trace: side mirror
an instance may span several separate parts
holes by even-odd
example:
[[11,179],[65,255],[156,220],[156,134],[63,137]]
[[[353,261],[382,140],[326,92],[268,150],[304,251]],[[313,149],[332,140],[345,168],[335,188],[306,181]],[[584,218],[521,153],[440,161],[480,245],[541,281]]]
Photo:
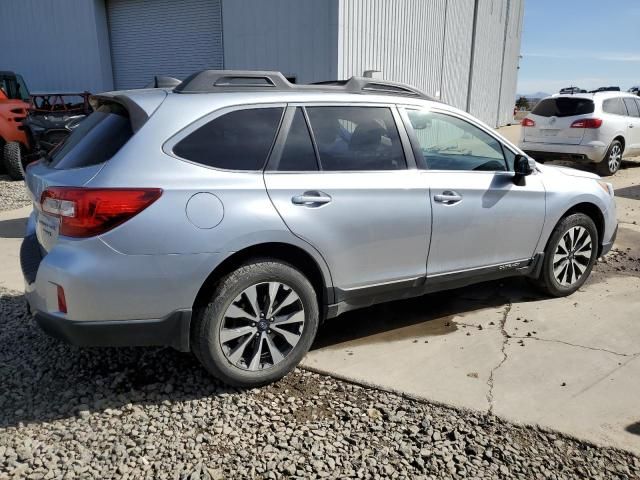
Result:
[[530,159],[526,156],[518,154],[514,160],[514,183],[520,186],[524,185],[524,181],[525,177],[530,175],[534,172],[535,166],[535,160]]
[[514,171],[517,177],[524,177],[532,174],[534,170],[535,166],[535,161],[531,160],[526,156],[518,154],[514,160]]

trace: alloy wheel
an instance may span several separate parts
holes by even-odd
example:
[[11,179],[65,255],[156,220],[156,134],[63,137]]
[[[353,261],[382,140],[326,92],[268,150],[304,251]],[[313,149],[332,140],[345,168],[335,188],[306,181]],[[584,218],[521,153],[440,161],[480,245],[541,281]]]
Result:
[[289,286],[280,282],[265,282],[252,285],[239,294],[227,309],[221,323],[219,335],[221,347],[225,356],[230,363],[244,370],[257,371],[277,365],[289,355],[301,339],[305,321],[305,311],[299,295]]
[[553,270],[556,281],[563,286],[571,286],[581,279],[588,267],[591,260],[593,246],[592,237],[588,230],[581,226],[577,226],[569,229],[560,240],[557,245],[553,260]]
[[622,149],[620,145],[616,143],[616,144],[612,146],[609,156],[608,161],[609,170],[612,172],[616,172],[620,168],[622,157]]

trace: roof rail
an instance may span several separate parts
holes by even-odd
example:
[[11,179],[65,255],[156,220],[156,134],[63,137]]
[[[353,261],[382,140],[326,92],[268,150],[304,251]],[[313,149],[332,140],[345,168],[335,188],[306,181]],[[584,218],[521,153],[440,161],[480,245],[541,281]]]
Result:
[[193,74],[175,87],[173,91],[177,93],[209,93],[227,91],[267,90],[284,91],[310,91],[339,92],[365,94],[387,94],[407,96],[435,101],[435,99],[425,94],[414,87],[399,83],[363,77],[353,77],[348,80],[334,80],[305,85],[291,84],[281,72],[265,71],[216,70],[204,70]]

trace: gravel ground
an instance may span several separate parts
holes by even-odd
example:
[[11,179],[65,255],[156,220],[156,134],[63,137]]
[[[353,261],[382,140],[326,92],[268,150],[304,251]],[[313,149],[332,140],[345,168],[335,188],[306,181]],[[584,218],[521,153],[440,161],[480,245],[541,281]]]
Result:
[[640,458],[612,449],[599,448],[537,429],[512,426],[493,417],[436,406],[298,370],[276,385],[245,391],[227,388],[209,377],[190,355],[167,349],[84,349],[67,346],[43,335],[26,314],[23,296],[0,290],[0,478],[172,478],[176,479],[357,477],[362,478],[534,478],[557,479],[580,478],[623,479],[640,478]]
[[13,181],[6,175],[0,174],[0,211],[16,209],[31,204],[26,189],[24,181]]

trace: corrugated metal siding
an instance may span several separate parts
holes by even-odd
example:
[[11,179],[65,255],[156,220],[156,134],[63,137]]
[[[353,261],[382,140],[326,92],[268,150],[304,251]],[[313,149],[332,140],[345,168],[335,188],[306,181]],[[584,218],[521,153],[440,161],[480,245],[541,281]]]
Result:
[[103,2],[99,0],[1,0],[0,5],[0,69],[15,71],[22,74],[32,92],[71,91],[87,91],[98,92],[112,89],[111,68],[106,33],[106,23]]
[[338,78],[347,78],[353,75],[361,75],[366,70],[381,70],[384,78],[413,84],[433,96],[440,90],[444,40],[446,0],[343,0],[340,2]]
[[223,69],[222,22],[220,0],[108,0],[107,6],[111,43],[111,50],[115,88],[121,89],[142,87],[153,79],[154,75],[167,75],[182,79],[195,71],[207,68]]
[[464,110],[467,106],[467,97],[469,82],[474,12],[474,0],[447,0],[447,15],[441,91],[441,98],[444,102]]
[[224,47],[225,69],[260,69],[280,71],[287,76],[295,76],[298,83],[305,83],[335,79],[337,60],[337,10],[338,0],[223,0]]
[[480,0],[478,4],[477,21],[477,30],[475,44],[469,112],[490,125],[495,126],[498,118],[498,105],[500,101],[500,85],[502,66],[504,38],[505,25],[507,13],[507,0]]
[[498,125],[504,125],[508,123],[513,123],[513,110],[515,103],[518,75],[518,71],[525,0],[509,0],[509,15],[507,24],[503,71],[502,78],[500,108]]

